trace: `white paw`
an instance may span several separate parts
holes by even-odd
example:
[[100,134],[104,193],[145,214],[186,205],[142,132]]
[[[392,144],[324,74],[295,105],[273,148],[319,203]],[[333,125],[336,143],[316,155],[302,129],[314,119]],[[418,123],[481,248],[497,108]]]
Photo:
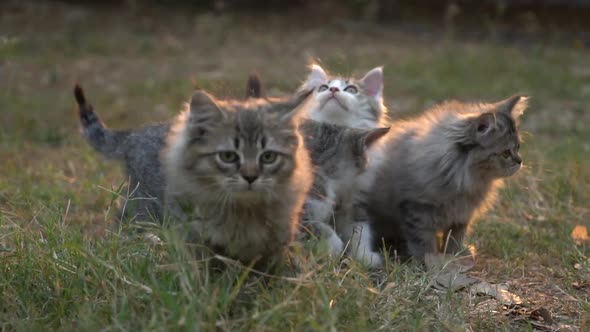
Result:
[[367,251],[360,252],[360,251],[356,253],[356,257],[355,258],[364,265],[370,268],[379,268],[383,266],[383,257],[377,252],[366,250]]
[[152,233],[147,233],[143,235],[144,242],[145,240],[147,244],[153,246],[159,246],[164,244],[164,242],[156,235]]
[[344,244],[340,237],[334,233],[333,232],[328,239],[328,244],[330,252],[330,255],[335,258],[340,256],[341,255],[345,245]]

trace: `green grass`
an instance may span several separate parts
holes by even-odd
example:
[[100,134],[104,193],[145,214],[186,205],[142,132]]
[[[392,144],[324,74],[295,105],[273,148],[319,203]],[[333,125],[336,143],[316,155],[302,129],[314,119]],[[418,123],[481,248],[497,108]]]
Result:
[[393,30],[363,25],[343,30],[340,23],[304,24],[296,17],[220,17],[168,11],[126,12],[51,4],[40,6],[26,5],[2,14],[0,29],[0,91],[0,330],[242,330],[279,331],[462,330],[532,330],[500,310],[480,310],[482,298],[461,293],[438,292],[428,287],[434,277],[413,264],[390,263],[383,272],[371,272],[349,261],[331,262],[321,250],[302,251],[303,271],[301,278],[264,277],[248,269],[232,265],[220,270],[203,261],[196,261],[163,229],[154,230],[167,242],[158,248],[107,230],[114,217],[116,195],[111,194],[125,179],[117,164],[105,161],[88,147],[79,134],[72,92],[73,82],[80,81],[105,123],[115,128],[171,119],[192,92],[192,80],[219,96],[243,97],[247,73],[257,69],[269,95],[288,94],[305,78],[308,55],[335,72],[359,74],[377,65],[385,65],[385,96],[393,118],[409,116],[447,98],[495,101],[517,92],[532,95],[531,105],[523,119],[526,141],[523,152],[526,168],[506,183],[493,209],[474,225],[469,241],[478,249],[477,264],[472,273],[491,282],[509,284],[511,291],[522,296],[528,309],[547,308],[559,323],[590,329],[590,244],[575,246],[569,235],[575,224],[590,226],[590,112],[590,72],[587,51],[547,45],[509,46],[485,40],[475,43],[447,40],[419,41]]

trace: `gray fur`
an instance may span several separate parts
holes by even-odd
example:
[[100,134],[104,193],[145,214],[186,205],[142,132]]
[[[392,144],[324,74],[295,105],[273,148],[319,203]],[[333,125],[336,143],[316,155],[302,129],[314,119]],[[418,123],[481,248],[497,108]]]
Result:
[[[309,159],[298,131],[298,113],[310,92],[302,93],[287,101],[251,100],[244,102],[221,102],[202,91],[196,91],[187,110],[179,116],[169,137],[163,160],[166,171],[168,199],[187,207],[191,214],[189,221],[192,230],[188,240],[192,242],[204,242],[230,256],[245,262],[259,259],[263,262],[280,254],[292,240],[295,233],[305,197],[311,184]],[[266,162],[264,156],[277,156],[268,158]]]
[[[310,192],[306,200],[306,206],[303,226],[307,228],[318,237],[328,239],[331,253],[335,256],[340,254],[344,248],[344,243],[351,240],[356,226],[355,213],[355,204],[356,194],[359,189],[357,179],[365,170],[367,163],[367,150],[384,135],[388,132],[389,128],[382,128],[367,130],[354,129],[308,120],[301,125],[301,130],[304,136],[306,147],[309,151],[314,169],[314,181]],[[381,259],[370,247],[365,249],[365,243],[351,243],[350,250],[353,256],[369,266],[376,266],[380,264]],[[369,225],[364,225],[365,235],[371,237]]]
[[367,210],[379,238],[400,251],[420,259],[427,253],[437,252],[436,232],[443,232],[445,238],[450,235],[447,251],[456,253],[462,250],[464,237],[469,223],[488,208],[493,201],[503,178],[510,176],[520,169],[522,160],[518,152],[519,145],[518,118],[527,106],[527,97],[516,96],[495,104],[469,104],[450,102],[439,106],[414,120],[396,122],[381,152],[381,160],[375,167],[374,178],[367,193]]
[[82,134],[93,148],[108,158],[123,162],[129,182],[127,183],[129,195],[124,195],[122,205],[123,209],[120,213],[120,218],[124,220],[150,221],[163,219],[163,208],[165,180],[159,159],[160,152],[164,146],[170,127],[169,123],[154,124],[135,129],[117,130],[112,130],[106,127],[94,111],[92,106],[87,100],[81,87],[77,84],[74,90],[75,97],[78,103]]

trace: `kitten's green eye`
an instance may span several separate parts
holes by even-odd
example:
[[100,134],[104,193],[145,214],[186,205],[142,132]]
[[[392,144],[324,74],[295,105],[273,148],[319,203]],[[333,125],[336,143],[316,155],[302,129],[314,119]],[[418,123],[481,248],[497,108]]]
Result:
[[510,150],[507,150],[503,151],[501,155],[503,158],[507,158],[511,157],[511,152]]
[[355,86],[350,85],[348,86],[343,90],[350,93],[355,94],[359,91],[358,90]]
[[218,153],[218,155],[220,160],[225,163],[236,163],[239,159],[239,158],[238,154],[232,151],[222,151]]
[[324,84],[325,85],[321,85],[318,89],[318,92],[322,92],[327,90],[328,88],[328,86]]
[[261,155],[260,159],[262,163],[269,164],[273,163],[277,160],[278,156],[278,155],[276,152],[268,151],[266,152],[265,152]]

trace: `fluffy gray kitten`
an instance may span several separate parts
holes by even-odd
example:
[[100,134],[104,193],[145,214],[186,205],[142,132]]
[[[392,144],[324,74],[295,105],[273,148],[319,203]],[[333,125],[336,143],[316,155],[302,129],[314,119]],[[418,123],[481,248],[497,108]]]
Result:
[[389,131],[389,127],[364,130],[344,127],[308,120],[302,123],[301,130],[305,138],[306,147],[309,151],[314,169],[314,180],[312,188],[306,200],[305,214],[302,225],[307,228],[318,237],[327,239],[330,251],[333,256],[337,256],[341,254],[345,246],[345,242],[350,242],[347,248],[351,256],[369,267],[377,267],[381,265],[382,261],[381,255],[372,249],[373,243],[370,225],[364,222],[358,222],[355,218],[355,210],[356,194],[359,190],[359,176],[364,172],[367,165],[367,150]]
[[149,221],[154,219],[159,220],[163,217],[163,209],[165,180],[159,159],[160,152],[164,146],[170,127],[169,123],[154,124],[135,129],[113,130],[107,128],[94,111],[92,105],[87,101],[82,88],[76,84],[74,94],[79,107],[79,115],[82,133],[88,142],[94,149],[110,159],[118,160],[123,162],[129,181],[128,185],[129,195],[122,198],[122,210],[119,217],[122,220],[128,220]]
[[320,122],[329,123],[348,127],[365,129],[382,127],[386,124],[387,110],[383,104],[383,72],[381,67],[377,67],[367,72],[365,76],[359,79],[328,75],[321,66],[313,63],[310,67],[310,73],[307,79],[301,86],[300,90],[316,89],[314,106],[309,108],[307,115],[310,119]]
[[220,101],[203,91],[198,91],[193,94],[187,110],[179,116],[169,135],[166,149],[162,156],[166,174],[168,199],[177,201],[181,206],[188,207],[191,213],[189,241],[204,242],[231,257],[246,262],[256,260],[263,263],[281,254],[294,237],[297,228],[305,197],[312,183],[309,158],[298,130],[298,113],[305,110],[304,102],[312,91],[301,93],[288,100],[272,101],[265,99],[254,99],[244,102]]
[[434,253],[439,250],[436,239],[437,232],[442,232],[445,239],[449,238],[446,249],[451,253],[459,253],[463,248],[463,241],[469,223],[488,208],[496,196],[496,191],[503,179],[512,175],[520,169],[522,160],[518,152],[520,145],[518,126],[519,118],[527,106],[527,97],[515,96],[505,100],[490,104],[474,104],[450,102],[438,106],[414,120],[396,122],[381,152],[382,160],[378,163],[368,192],[367,211],[373,223],[377,236],[403,253],[421,260],[426,253]]
[[[181,214],[178,206],[172,205],[164,209],[164,199],[166,183],[160,160],[160,155],[171,127],[171,123],[160,123],[132,129],[114,130],[107,128],[86,98],[82,87],[76,83],[74,93],[79,109],[79,115],[82,133],[88,142],[94,149],[110,159],[121,161],[124,165],[129,182],[128,187],[129,194],[122,197],[122,207],[118,217],[119,220],[129,221],[133,220],[142,222],[157,220],[161,221],[164,217],[165,210],[174,212],[177,217]],[[262,89],[260,79],[256,73],[251,73],[248,79],[246,98],[260,98]]]

